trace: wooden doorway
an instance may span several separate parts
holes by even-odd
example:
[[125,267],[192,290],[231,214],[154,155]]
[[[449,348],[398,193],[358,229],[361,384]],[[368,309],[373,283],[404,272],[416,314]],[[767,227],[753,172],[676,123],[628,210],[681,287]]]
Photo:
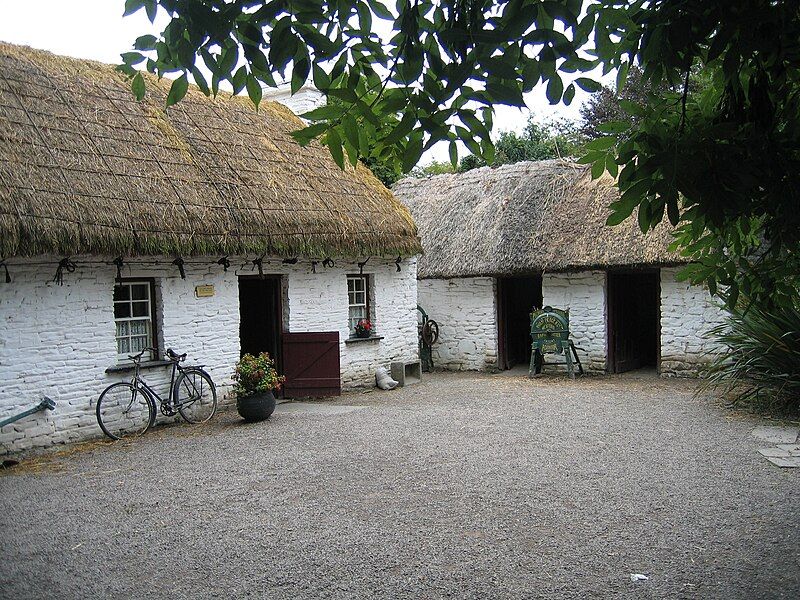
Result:
[[608,372],[619,373],[644,368],[657,368],[660,348],[660,277],[658,269],[647,271],[610,271],[607,275],[607,306]]
[[529,365],[531,355],[530,314],[533,310],[542,307],[542,278],[540,274],[535,276],[498,278],[497,283],[498,352],[498,365],[500,369],[506,370],[520,364]]
[[282,284],[280,276],[239,276],[240,339],[240,355],[247,353],[255,355],[266,351],[274,360],[279,373],[283,373],[282,347],[281,340],[283,332]]

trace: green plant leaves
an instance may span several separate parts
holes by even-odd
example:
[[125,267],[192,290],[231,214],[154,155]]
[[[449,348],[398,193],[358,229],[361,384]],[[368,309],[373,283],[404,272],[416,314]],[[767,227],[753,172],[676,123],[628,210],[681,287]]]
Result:
[[145,87],[145,83],[143,77],[141,73],[137,73],[131,81],[131,88],[134,95],[138,101],[143,100],[146,92]]
[[166,101],[166,107],[172,106],[184,98],[188,90],[188,79],[185,73],[178,78],[174,80],[170,88]]

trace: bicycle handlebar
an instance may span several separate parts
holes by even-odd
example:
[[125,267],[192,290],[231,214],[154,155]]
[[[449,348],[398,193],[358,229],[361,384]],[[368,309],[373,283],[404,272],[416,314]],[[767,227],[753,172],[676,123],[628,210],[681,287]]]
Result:
[[[187,355],[186,353],[178,354],[169,347],[165,352],[165,357],[169,360],[176,362],[180,362],[185,361]],[[153,347],[146,347],[138,355],[128,355],[128,358],[135,363],[139,363],[144,355],[146,353],[151,351],[157,354],[157,349]]]

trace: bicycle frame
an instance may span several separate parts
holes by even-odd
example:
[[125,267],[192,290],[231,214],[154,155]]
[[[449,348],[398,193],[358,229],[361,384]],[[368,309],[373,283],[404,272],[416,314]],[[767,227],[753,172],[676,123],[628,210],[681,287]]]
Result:
[[180,408],[191,404],[197,400],[193,398],[189,401],[178,404],[174,403],[174,389],[177,375],[185,371],[177,361],[172,361],[172,368],[171,372],[168,396],[166,400],[141,377],[139,364],[137,362],[131,383],[137,391],[145,394],[155,404],[157,400],[160,412],[166,416],[174,416]]

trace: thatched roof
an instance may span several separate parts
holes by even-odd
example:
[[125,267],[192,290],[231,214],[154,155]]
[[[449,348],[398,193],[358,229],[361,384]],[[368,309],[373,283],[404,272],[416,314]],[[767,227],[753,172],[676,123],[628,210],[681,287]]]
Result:
[[279,256],[324,256],[413,255],[421,251],[414,224],[408,212],[366,168],[339,170],[326,149],[316,142],[303,149],[289,135],[303,123],[282,105],[264,101],[257,113],[248,99],[222,94],[212,101],[193,86],[180,104],[163,109],[171,81],[147,76],[147,97],[140,103],[133,97],[127,80],[110,65],[58,56],[43,51],[0,43],[0,256],[95,253],[120,255],[177,254],[182,255],[263,253]]
[[425,254],[419,261],[419,278],[444,277],[496,276],[626,265],[637,266],[678,263],[680,258],[666,249],[671,239],[669,228],[663,224],[646,236],[642,234],[634,216],[617,227],[607,227],[608,205],[618,196],[609,176],[592,182],[588,169],[571,161],[549,160],[475,169],[461,174],[445,174],[422,179],[406,178],[392,188],[396,196],[409,207],[418,226]]

